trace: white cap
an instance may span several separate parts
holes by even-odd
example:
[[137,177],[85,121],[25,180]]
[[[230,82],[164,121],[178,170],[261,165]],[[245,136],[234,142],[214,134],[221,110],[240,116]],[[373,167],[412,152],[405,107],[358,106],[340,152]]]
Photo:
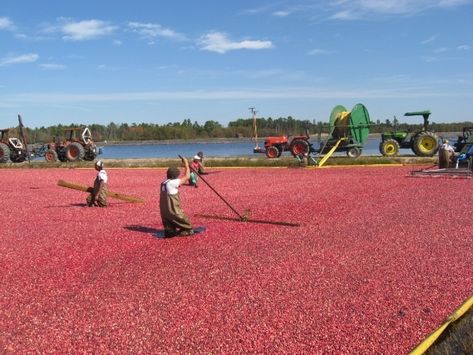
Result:
[[103,168],[103,162],[100,160],[99,160],[94,164],[98,167]]
[[199,155],[195,155],[193,159],[196,160],[201,160],[201,157]]

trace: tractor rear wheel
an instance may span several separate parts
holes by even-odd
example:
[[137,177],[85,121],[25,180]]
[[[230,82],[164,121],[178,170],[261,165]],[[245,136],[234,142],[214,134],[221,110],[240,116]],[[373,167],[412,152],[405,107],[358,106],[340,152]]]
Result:
[[281,155],[278,148],[274,146],[271,146],[266,149],[266,154],[267,158],[274,159],[272,158],[276,158]]
[[380,143],[379,149],[381,154],[384,156],[388,157],[397,156],[399,153],[400,146],[398,142],[394,139],[386,139]]
[[10,159],[10,149],[7,144],[3,143],[0,143],[0,163],[7,163]]
[[74,142],[66,146],[66,150],[65,154],[68,161],[72,162],[82,160],[84,157],[85,152],[84,148],[80,143]]
[[412,148],[413,152],[418,156],[425,157],[430,157],[434,155],[438,151],[439,145],[439,140],[438,136],[431,132],[427,131],[424,131],[417,134],[414,138]]
[[58,155],[56,151],[52,149],[49,149],[45,154],[44,156],[46,161],[49,162],[56,162],[58,159]]
[[347,152],[347,156],[350,158],[358,158],[361,154],[361,149],[357,147],[351,147]]
[[309,152],[309,144],[306,140],[297,139],[292,142],[291,141],[290,149],[289,149],[294,157],[296,157],[302,154],[308,154]]

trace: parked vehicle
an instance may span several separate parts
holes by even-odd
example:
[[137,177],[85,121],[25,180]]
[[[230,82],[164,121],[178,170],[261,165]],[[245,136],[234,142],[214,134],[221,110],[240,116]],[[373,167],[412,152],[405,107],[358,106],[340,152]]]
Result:
[[405,113],[404,116],[422,116],[424,120],[422,129],[413,132],[396,130],[389,132],[382,133],[382,139],[379,147],[380,153],[384,156],[391,157],[399,154],[399,150],[404,148],[411,149],[415,155],[423,157],[430,157],[437,153],[440,145],[440,138],[433,132],[429,130],[429,117],[432,113],[428,110],[423,111]]
[[0,129],[0,163],[6,163],[10,161],[15,163],[24,162],[27,158],[27,150],[25,145],[21,141],[21,140],[15,137],[10,137],[9,133],[12,129],[6,128],[8,129]]
[[64,131],[66,137],[63,141],[57,137],[53,138],[53,141],[47,145],[47,150],[44,154],[46,162],[54,162],[58,160],[65,162],[67,161],[72,162],[83,160],[89,161],[93,161],[100,152],[99,148],[97,147],[92,138],[92,135],[88,127],[81,127],[77,128],[66,128]]

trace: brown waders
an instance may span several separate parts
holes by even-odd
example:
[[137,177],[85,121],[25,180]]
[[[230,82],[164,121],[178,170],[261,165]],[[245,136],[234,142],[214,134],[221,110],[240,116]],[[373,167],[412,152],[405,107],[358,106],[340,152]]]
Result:
[[159,204],[162,221],[165,231],[165,236],[170,237],[175,236],[179,234],[186,234],[192,231],[192,226],[187,216],[183,211],[181,207],[179,192],[173,195],[168,195],[165,184],[166,182],[161,183],[160,198],[160,202]]
[[[107,183],[104,183],[102,188],[97,197],[97,198],[96,202],[99,207],[106,207],[107,205],[107,195],[108,187]],[[94,195],[92,192],[87,198],[87,204],[90,208],[93,204],[93,199]],[[94,191],[96,191],[99,189],[100,181],[97,177],[94,181]]]

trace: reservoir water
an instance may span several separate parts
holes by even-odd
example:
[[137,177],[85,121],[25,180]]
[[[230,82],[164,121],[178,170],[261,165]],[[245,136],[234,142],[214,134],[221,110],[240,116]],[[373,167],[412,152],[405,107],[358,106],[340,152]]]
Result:
[[[192,157],[199,151],[204,152],[205,157],[264,157],[264,154],[254,154],[253,150],[255,143],[248,140],[243,141],[198,143],[176,143],[164,144],[160,143],[154,144],[138,144],[102,145],[102,158],[115,159],[150,158],[174,158],[179,154],[183,156]],[[371,138],[366,142],[361,155],[376,155],[380,156],[379,149],[380,138]],[[316,149],[320,143],[316,140],[310,139]],[[401,154],[412,154],[411,150],[401,150]],[[347,155],[343,151],[334,155]],[[285,152],[284,155],[290,156],[289,152]],[[262,141],[258,145],[263,146]]]

